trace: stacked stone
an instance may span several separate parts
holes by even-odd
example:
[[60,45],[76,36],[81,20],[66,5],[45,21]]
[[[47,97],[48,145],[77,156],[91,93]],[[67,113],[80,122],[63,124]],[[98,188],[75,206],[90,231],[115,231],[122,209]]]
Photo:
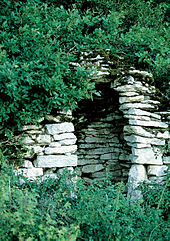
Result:
[[129,72],[129,76],[125,76],[117,80],[112,84],[112,88],[118,92],[120,97],[119,96],[120,109],[123,113],[124,117],[128,120],[128,125],[124,125],[124,139],[131,148],[130,160],[132,164],[129,174],[129,183],[131,184],[129,190],[130,195],[136,198],[141,194],[137,191],[134,191],[139,183],[147,180],[152,181],[162,181],[163,178],[167,169],[167,162],[162,160],[163,152],[163,148],[165,145],[165,140],[169,138],[169,134],[167,130],[169,124],[161,120],[161,115],[157,113],[153,113],[157,110],[160,102],[152,98],[157,94],[155,88],[150,86],[147,83],[148,80],[152,79],[152,75],[144,71],[130,70]]
[[[78,160],[79,174],[85,181],[90,182],[94,180],[100,180],[106,177],[108,172],[113,181],[118,181],[122,180],[127,181],[130,166],[129,161],[129,156],[130,152],[128,147],[123,139],[123,126],[126,124],[121,112],[118,109],[118,100],[114,91],[110,91],[110,87],[106,88],[106,85],[105,88],[100,88],[101,97],[94,97],[94,100],[90,102],[89,101],[85,102],[80,105],[80,109],[85,111],[80,113],[76,112],[77,116],[75,122],[76,135],[78,139],[77,143],[78,147]],[[113,105],[113,101],[115,102]]]
[[26,153],[24,155],[24,162],[22,166],[18,171],[30,179],[34,179],[41,176],[45,177],[50,176],[55,178],[59,169],[67,168],[72,171],[73,167],[77,166],[77,156],[75,153],[77,149],[76,141],[76,137],[74,134],[74,127],[72,121],[71,123],[72,118],[69,112],[67,115],[60,113],[57,117],[47,116],[41,119],[39,125],[29,125],[23,126],[22,131],[22,143],[26,149]]

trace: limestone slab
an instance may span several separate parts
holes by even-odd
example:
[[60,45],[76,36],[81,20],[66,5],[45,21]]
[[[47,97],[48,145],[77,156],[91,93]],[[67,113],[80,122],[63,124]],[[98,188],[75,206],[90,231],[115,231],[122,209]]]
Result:
[[126,110],[130,109],[131,108],[141,109],[148,110],[156,109],[159,107],[155,107],[155,106],[151,104],[147,104],[135,103],[129,103],[125,104],[122,104],[119,109],[123,111]]
[[77,145],[69,145],[71,146],[67,146],[53,147],[49,147],[45,148],[45,154],[49,155],[54,154],[58,154],[71,153],[75,152],[77,149]]
[[162,154],[160,150],[158,149],[153,150],[150,148],[136,149],[138,148],[132,148],[132,154],[130,155],[130,159],[132,163],[143,164],[149,164],[158,165],[162,165]]
[[129,136],[124,136],[124,138],[127,142],[134,143],[141,143],[146,144],[161,145],[159,146],[165,145],[165,140],[163,140],[155,138],[150,138],[142,137],[137,135],[133,135],[133,134]]
[[148,176],[149,175],[156,176],[162,176],[166,175],[165,171],[169,168],[168,167],[164,165],[160,166],[154,165],[149,165],[147,169]]
[[47,130],[47,133],[53,135],[55,135],[61,133],[69,133],[74,131],[74,127],[72,123],[68,122],[63,122],[65,123],[51,124],[46,124],[45,126]]
[[136,102],[134,103],[140,102],[144,100],[144,96],[142,95],[138,95],[140,96],[130,97],[119,97],[119,103],[122,104],[127,103],[131,103]]
[[164,128],[168,128],[168,125],[167,124],[160,121],[161,122],[157,121],[147,121],[133,120],[129,120],[129,124],[132,125],[142,126],[151,127]]
[[147,181],[147,176],[145,167],[142,165],[132,165],[129,172],[128,183],[128,195],[130,198],[132,202],[134,202],[140,199],[142,199],[142,194],[140,190],[136,190],[140,183],[143,183],[146,179]]
[[62,134],[55,134],[53,137],[55,138],[53,139],[57,141],[58,139],[58,141],[68,139],[77,139],[75,135],[72,133],[66,133]]
[[60,144],[63,145],[74,145],[76,143],[76,139],[67,139],[59,141]]
[[77,155],[72,155],[68,156],[64,155],[49,155],[47,156],[37,156],[37,158],[34,162],[35,166],[45,168],[61,167],[72,166],[77,166]]
[[152,117],[156,119],[159,119],[160,121],[161,117],[161,116],[157,114],[150,112],[139,109],[131,108],[126,112],[126,114],[138,116],[148,116]]
[[143,127],[139,126],[127,125],[129,126],[124,126],[124,133],[135,134],[145,137],[155,137],[155,135],[150,132],[146,131]]
[[163,163],[169,165],[170,163],[170,156],[164,156],[163,159]]

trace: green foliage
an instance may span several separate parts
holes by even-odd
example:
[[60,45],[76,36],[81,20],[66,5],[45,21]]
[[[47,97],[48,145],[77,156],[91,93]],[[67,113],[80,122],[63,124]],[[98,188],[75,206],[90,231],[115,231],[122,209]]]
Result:
[[[0,240],[29,240],[39,240],[43,241],[48,240],[71,241],[80,240],[110,240],[114,241],[121,240],[157,240],[164,241],[169,239],[168,223],[162,214],[161,208],[155,208],[152,194],[149,195],[147,201],[139,201],[131,205],[124,192],[124,187],[123,183],[112,185],[110,181],[98,182],[86,186],[82,181],[78,180],[76,184],[70,180],[75,177],[68,173],[63,173],[63,175],[58,175],[58,179],[47,179],[42,182],[34,181],[30,182],[26,178],[14,174],[13,168],[6,164],[3,154],[1,152],[0,187]],[[167,208],[168,200],[167,191],[161,192],[166,189],[163,186],[158,194],[157,192],[157,198],[162,199],[162,192],[165,198],[162,204]],[[167,214],[167,209],[165,208]]]
[[168,15],[168,3],[165,1],[147,0],[149,1],[139,0],[127,1],[119,0],[67,0],[63,1],[49,0],[20,0],[2,0],[0,4],[0,117],[0,121],[3,127],[19,127],[25,123],[29,123],[46,114],[60,110],[73,109],[77,107],[77,102],[82,99],[91,97],[95,92],[95,87],[92,81],[92,73],[82,67],[75,67],[71,66],[71,62],[79,62],[79,56],[81,52],[96,49],[104,51],[109,48],[112,52],[113,56],[121,56],[125,57],[125,61],[129,61],[131,65],[135,65],[139,68],[144,68],[153,72],[155,79],[155,83],[159,89],[163,90],[166,99],[168,95],[168,72],[169,68],[168,47],[169,30]]

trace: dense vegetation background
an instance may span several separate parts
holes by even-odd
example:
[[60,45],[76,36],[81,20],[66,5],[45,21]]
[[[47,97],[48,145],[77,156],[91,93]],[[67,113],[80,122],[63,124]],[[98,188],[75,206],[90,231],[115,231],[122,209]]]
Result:
[[168,71],[169,67],[168,50],[168,36],[169,32],[168,9],[168,1],[152,0],[52,0],[0,0],[0,121],[2,125],[2,131],[6,127],[13,127],[20,126],[25,123],[29,123],[46,114],[58,109],[63,110],[72,109],[77,106],[77,102],[83,98],[88,98],[95,93],[95,86],[92,80],[92,73],[82,67],[77,67],[73,69],[70,65],[71,62],[78,62],[81,51],[98,49],[103,51],[107,49],[111,50],[113,56],[121,56],[125,58],[127,62],[140,68],[149,70],[154,74],[155,84],[164,93],[164,97],[168,99]]

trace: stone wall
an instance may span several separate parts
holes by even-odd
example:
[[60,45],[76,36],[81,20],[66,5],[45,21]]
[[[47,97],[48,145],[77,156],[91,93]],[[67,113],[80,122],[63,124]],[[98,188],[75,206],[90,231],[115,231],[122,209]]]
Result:
[[170,163],[170,158],[167,149],[169,138],[168,125],[170,112],[160,110],[161,104],[155,88],[152,83],[153,79],[152,75],[144,71],[140,71],[129,67],[124,71],[122,68],[116,69],[114,62],[97,53],[83,53],[78,64],[96,70],[96,87],[101,96],[94,96],[92,100],[84,100],[79,103],[79,108],[73,112],[73,116],[69,113],[59,113],[55,116],[47,116],[39,121],[39,126],[28,125],[23,127],[22,131],[19,136],[27,150],[24,155],[25,161],[19,171],[31,179],[42,176],[44,178],[47,176],[57,177],[57,173],[60,169],[67,168],[71,170],[78,166],[78,175],[88,182],[105,178],[108,172],[114,182],[122,180],[129,183],[129,188],[128,192],[131,199],[140,198],[140,193],[136,189],[140,182],[149,182],[151,181],[162,182]]
[[108,84],[101,84],[97,86],[98,92],[100,92],[100,97],[95,96],[93,100],[84,101],[80,102],[79,106],[79,110],[74,113],[75,132],[78,140],[77,141],[78,150],[77,152],[78,158],[78,162],[79,174],[85,181],[90,182],[95,179],[99,180],[104,178],[109,173],[112,180],[114,181],[118,181],[122,180],[127,181],[130,165],[129,161],[130,149],[127,145],[123,137],[123,127],[127,124],[125,119],[122,113],[119,109],[119,99],[117,93],[113,90],[112,90]]
[[62,169],[66,168],[72,171],[77,165],[77,156],[75,153],[77,149],[76,141],[76,137],[74,134],[74,126],[72,122],[72,115],[69,113],[65,114],[63,113],[59,113],[55,117],[49,115],[39,121],[39,125],[29,125],[23,126],[22,130],[20,134],[17,139],[21,141],[25,148],[24,158],[24,162],[19,169],[19,173],[21,173],[26,176],[30,179],[34,179],[38,177],[57,177],[57,172]]

